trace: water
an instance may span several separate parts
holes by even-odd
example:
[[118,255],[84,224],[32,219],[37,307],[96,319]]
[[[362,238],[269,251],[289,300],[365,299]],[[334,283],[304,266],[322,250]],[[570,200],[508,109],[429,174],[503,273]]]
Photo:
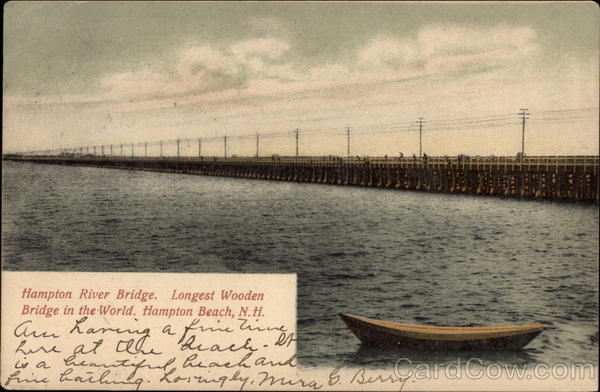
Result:
[[487,325],[538,322],[552,325],[522,351],[503,353],[476,353],[479,359],[506,362],[585,362],[598,363],[598,211],[596,206],[345,187],[92,168],[3,162],[2,265],[6,270],[298,273],[298,351],[301,365],[391,367],[400,356],[423,362],[473,357],[474,353],[410,353],[362,347],[337,316],[340,311],[400,322],[439,325]]

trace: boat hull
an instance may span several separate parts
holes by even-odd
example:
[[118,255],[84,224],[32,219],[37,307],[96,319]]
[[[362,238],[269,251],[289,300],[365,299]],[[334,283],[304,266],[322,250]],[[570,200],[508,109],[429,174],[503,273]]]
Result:
[[522,348],[542,332],[547,326],[539,324],[526,326],[500,327],[496,330],[492,327],[443,327],[421,326],[384,322],[343,313],[339,316],[364,345],[391,348],[398,348],[414,350],[458,350],[475,351],[498,350],[513,350]]

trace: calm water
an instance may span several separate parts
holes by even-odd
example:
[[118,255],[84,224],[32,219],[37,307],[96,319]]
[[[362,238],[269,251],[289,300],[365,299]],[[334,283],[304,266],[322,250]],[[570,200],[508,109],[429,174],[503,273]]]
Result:
[[302,365],[347,365],[392,366],[398,357],[408,357],[416,361],[449,360],[460,355],[469,359],[473,354],[443,353],[411,353],[363,348],[336,314],[345,311],[376,318],[423,324],[478,325],[542,322],[552,326],[522,351],[503,353],[477,353],[479,359],[512,362],[598,362],[598,209],[592,206],[460,196],[252,180],[3,162],[2,255],[3,270],[223,272],[265,272],[298,273],[298,350]]

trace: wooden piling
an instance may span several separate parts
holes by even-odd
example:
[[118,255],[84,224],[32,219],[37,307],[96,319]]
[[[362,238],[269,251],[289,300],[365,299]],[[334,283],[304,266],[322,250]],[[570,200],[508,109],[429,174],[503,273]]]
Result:
[[510,157],[479,157],[473,158],[443,157],[429,157],[425,160],[406,158],[371,158],[367,159],[330,157],[298,158],[294,157],[252,158],[163,157],[157,158],[66,155],[56,156],[13,156],[2,156],[10,160],[52,164],[94,166],[98,167],[169,172],[178,173],[286,181],[309,182],[327,184],[377,187],[404,190],[539,199],[594,202],[598,202],[598,157],[528,157],[521,159]]

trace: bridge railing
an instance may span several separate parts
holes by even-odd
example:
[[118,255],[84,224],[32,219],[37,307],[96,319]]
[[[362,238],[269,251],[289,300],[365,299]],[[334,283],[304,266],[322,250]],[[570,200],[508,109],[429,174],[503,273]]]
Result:
[[196,157],[192,156],[172,157],[154,157],[94,155],[90,154],[37,155],[29,156],[14,154],[5,154],[3,158],[44,159],[53,160],[62,159],[66,160],[75,159],[137,160],[144,160],[185,161],[196,162],[200,161],[245,164],[321,165],[330,166],[342,164],[361,165],[369,164],[374,165],[407,166],[438,167],[446,166],[491,167],[534,167],[538,168],[563,167],[599,167],[600,157],[583,155],[569,156],[527,156],[523,157],[509,156],[468,156],[464,155],[456,156],[408,157],[374,157],[302,156],[276,156],[250,157]]

